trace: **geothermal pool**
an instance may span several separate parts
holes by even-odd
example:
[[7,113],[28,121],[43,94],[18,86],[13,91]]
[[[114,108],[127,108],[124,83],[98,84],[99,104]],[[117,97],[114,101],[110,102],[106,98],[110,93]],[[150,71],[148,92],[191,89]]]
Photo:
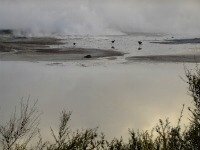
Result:
[[[133,35],[101,36],[68,36],[62,37],[66,42],[65,47],[72,47],[72,44],[75,40],[77,48],[90,48],[109,49],[113,46],[116,51],[124,52],[125,56],[96,58],[98,59],[74,60],[61,62],[45,61],[0,61],[0,118],[7,119],[11,112],[13,112],[15,105],[19,104],[21,97],[27,98],[29,95],[31,100],[38,100],[38,104],[40,109],[43,113],[41,117],[40,126],[44,137],[49,138],[50,134],[50,127],[56,127],[59,116],[59,112],[63,109],[72,111],[71,125],[72,129],[83,128],[94,128],[98,126],[100,131],[104,132],[107,138],[122,137],[128,138],[128,129],[149,129],[157,123],[160,118],[164,119],[169,117],[171,122],[176,124],[183,103],[188,107],[191,103],[191,99],[187,93],[187,84],[180,78],[184,76],[184,67],[192,68],[196,65],[194,62],[174,61],[176,62],[167,61],[137,60],[127,59],[135,56],[164,55],[199,55],[199,43],[166,44],[154,43],[169,39],[173,36],[165,34],[148,34],[138,33]],[[185,109],[183,120],[186,124],[188,112]],[[143,40],[143,45],[139,46],[137,40]],[[176,35],[176,39],[185,37]],[[109,41],[116,40],[114,44]]]

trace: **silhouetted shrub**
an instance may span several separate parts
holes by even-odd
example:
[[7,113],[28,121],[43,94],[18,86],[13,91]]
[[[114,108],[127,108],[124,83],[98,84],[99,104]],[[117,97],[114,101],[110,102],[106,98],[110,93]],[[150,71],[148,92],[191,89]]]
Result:
[[28,147],[27,146],[31,140],[38,132],[39,117],[40,115],[38,112],[36,105],[37,105],[37,101],[32,105],[29,104],[29,97],[28,100],[24,103],[22,100],[20,104],[20,110],[18,114],[16,110],[15,111],[10,118],[9,121],[4,124],[0,124],[0,139],[2,148],[6,150],[17,149],[25,149]]
[[[191,115],[189,124],[184,130],[181,124],[181,120],[183,115],[184,105],[182,109],[176,126],[171,126],[169,119],[164,120],[164,121],[160,119],[158,124],[150,131],[140,131],[136,132],[133,130],[129,130],[130,136],[128,142],[124,142],[123,138],[117,139],[115,138],[109,141],[105,139],[105,135],[98,132],[98,128],[72,131],[70,128],[69,124],[71,113],[64,110],[60,113],[59,125],[57,133],[51,127],[50,129],[54,142],[52,143],[43,141],[38,129],[38,123],[39,114],[37,110],[37,103],[32,104],[34,105],[29,105],[29,101],[20,103],[20,112],[18,116],[15,111],[8,122],[3,125],[0,125],[0,133],[1,147],[5,150],[200,150],[200,70],[198,66],[194,72],[186,69],[186,81],[188,85],[188,91],[193,99],[193,107],[188,109]],[[39,135],[39,139],[34,147],[27,146],[35,135]]]

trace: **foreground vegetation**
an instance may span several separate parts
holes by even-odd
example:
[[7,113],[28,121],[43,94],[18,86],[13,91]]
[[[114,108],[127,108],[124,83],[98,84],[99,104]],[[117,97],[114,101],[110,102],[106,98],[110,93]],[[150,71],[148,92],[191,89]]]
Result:
[[[40,114],[37,108],[37,102],[30,104],[29,99],[25,104],[22,100],[20,107],[20,112],[15,111],[9,121],[4,124],[0,124],[0,136],[1,148],[4,150],[105,150],[172,150],[200,150],[200,69],[197,69],[193,72],[186,70],[186,80],[185,80],[188,85],[188,91],[193,99],[193,107],[187,109],[190,113],[190,124],[186,127],[182,127],[181,122],[184,106],[180,114],[180,117],[176,119],[178,122],[176,126],[171,125],[168,119],[164,120],[159,120],[159,123],[150,131],[141,131],[136,132],[133,130],[129,130],[130,136],[128,142],[124,142],[123,138],[118,139],[114,139],[110,141],[106,140],[104,134],[99,132],[98,129],[99,128],[82,130],[72,131],[69,126],[70,116],[71,118],[71,113],[64,110],[60,113],[59,128],[55,130],[51,128],[50,129],[51,134],[54,140],[54,142],[43,141],[38,128]],[[31,141],[35,140],[38,135],[38,140],[34,146],[30,146]]]

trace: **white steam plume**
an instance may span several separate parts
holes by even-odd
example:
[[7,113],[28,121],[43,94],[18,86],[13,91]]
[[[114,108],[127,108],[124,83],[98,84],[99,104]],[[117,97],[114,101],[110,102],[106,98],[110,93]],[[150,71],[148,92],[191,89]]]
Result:
[[117,34],[122,33],[145,32],[161,32],[170,33],[195,34],[200,32],[200,17],[199,13],[200,7],[198,0],[125,0],[0,0],[0,29],[13,29],[25,32],[33,35],[58,34]]

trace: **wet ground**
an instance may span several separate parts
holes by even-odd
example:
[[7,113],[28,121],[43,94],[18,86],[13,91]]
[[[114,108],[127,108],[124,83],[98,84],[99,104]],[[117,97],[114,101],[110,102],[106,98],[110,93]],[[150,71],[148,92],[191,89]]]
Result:
[[[136,33],[132,35],[100,36],[76,36],[52,37],[25,37],[5,36],[1,36],[0,41],[0,60],[9,61],[68,61],[90,59],[94,59],[106,57],[109,58],[106,60],[112,60],[113,57],[123,56],[125,57],[119,57],[122,61],[130,63],[131,62],[136,62],[141,61],[148,62],[174,62],[179,63],[190,62],[200,62],[200,52],[198,46],[200,43],[200,38],[186,38],[179,36],[176,37],[165,34],[156,34],[144,33],[142,34]],[[142,42],[142,44],[138,44],[138,40]]]
[[3,36],[0,40],[0,60],[5,61],[60,61],[77,60],[90,59],[94,59],[102,57],[123,56],[124,54],[125,53],[121,52],[110,49],[104,50],[106,49],[89,48],[85,48],[75,47],[75,42],[73,47],[66,47],[63,45],[67,42],[63,40],[55,38],[28,38],[22,37],[23,38],[12,37],[3,38]]
[[172,62],[179,63],[196,63],[200,62],[200,54],[196,55],[189,54],[185,55],[157,55],[141,56],[134,56],[126,58],[129,62],[152,62],[156,63],[154,62],[160,63],[158,62],[163,63],[168,62],[168,63]]

